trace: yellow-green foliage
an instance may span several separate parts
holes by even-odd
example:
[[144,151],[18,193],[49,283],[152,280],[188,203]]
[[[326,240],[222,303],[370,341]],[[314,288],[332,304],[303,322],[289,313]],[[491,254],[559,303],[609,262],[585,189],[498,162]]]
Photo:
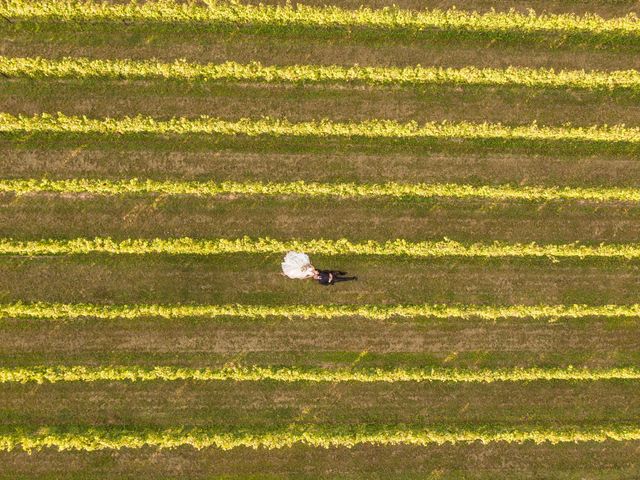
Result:
[[119,134],[204,134],[228,136],[239,135],[249,136],[296,137],[322,137],[388,139],[463,139],[517,141],[560,141],[640,144],[640,127],[610,126],[576,127],[566,126],[540,126],[536,124],[517,126],[487,123],[478,124],[466,122],[450,123],[431,122],[420,125],[415,122],[402,123],[391,120],[376,120],[340,123],[326,120],[292,123],[283,119],[262,118],[257,120],[245,118],[235,121],[230,121],[206,116],[190,119],[180,117],[165,121],[143,116],[95,119],[65,115],[60,113],[55,115],[45,114],[29,116],[0,113],[0,132],[13,133],[33,133],[42,132],[82,134],[87,133],[110,135]]
[[177,23],[191,25],[195,28],[250,28],[264,33],[277,32],[301,33],[327,30],[346,33],[351,29],[375,30],[380,35],[419,35],[437,29],[462,35],[476,33],[491,33],[499,37],[541,33],[597,35],[607,40],[620,39],[638,36],[640,29],[638,19],[631,15],[621,18],[604,19],[596,15],[552,14],[541,15],[494,11],[481,14],[454,9],[414,11],[395,8],[348,10],[333,6],[319,7],[300,5],[295,6],[245,5],[235,2],[211,2],[209,7],[167,0],[120,4],[67,0],[47,0],[35,2],[27,0],[3,0],[0,4],[0,12],[4,17],[17,20],[96,21],[119,21]]
[[424,428],[408,426],[374,425],[291,425],[284,428],[267,431],[244,429],[226,431],[213,428],[181,428],[161,430],[118,428],[67,428],[41,427],[37,429],[4,429],[0,434],[0,451],[24,450],[28,451],[49,448],[60,450],[92,451],[114,449],[152,447],[164,450],[188,445],[196,449],[213,448],[228,450],[239,447],[274,449],[288,448],[298,444],[321,448],[342,447],[351,448],[358,445],[402,445],[425,446],[433,444],[500,443],[569,443],[640,440],[640,428],[636,425],[613,423],[603,426],[521,427],[508,427],[488,425],[462,428],[438,426]]
[[385,196],[407,198],[449,197],[458,198],[485,198],[497,200],[551,201],[558,200],[583,200],[601,202],[615,201],[636,202],[640,201],[640,189],[633,188],[605,187],[590,188],[586,187],[548,187],[503,185],[497,186],[480,186],[453,184],[403,184],[392,182],[378,184],[293,182],[287,183],[242,182],[230,182],[162,181],[133,179],[116,181],[97,179],[70,179],[60,180],[38,179],[0,179],[0,192],[11,192],[19,194],[28,194],[44,192],[63,193],[67,194],[84,193],[104,195],[145,194],[215,196],[220,195],[297,195],[309,197],[326,196],[349,197],[374,197]]
[[286,83],[354,84],[396,86],[451,85],[520,86],[538,88],[566,88],[592,90],[625,90],[640,91],[640,72],[633,70],[605,72],[595,71],[557,71],[541,68],[509,67],[505,69],[466,67],[461,68],[423,67],[419,66],[403,67],[329,66],[315,65],[265,66],[258,62],[246,64],[227,62],[220,64],[197,64],[178,59],[170,64],[152,60],[107,60],[69,57],[58,59],[47,59],[38,57],[18,58],[0,56],[0,73],[8,77],[96,79],[155,79],[197,82],[218,81]]
[[281,253],[292,250],[325,255],[360,255],[425,257],[482,257],[487,258],[510,257],[538,257],[561,258],[604,258],[635,259],[640,258],[640,244],[603,244],[595,245],[563,244],[530,244],[496,242],[467,244],[447,239],[440,241],[411,242],[401,239],[382,242],[375,241],[353,242],[347,239],[331,240],[322,239],[281,241],[267,237],[254,239],[246,236],[235,239],[220,238],[208,240],[190,238],[140,239],[114,240],[108,237],[90,239],[82,238],[66,240],[50,239],[21,241],[10,239],[0,239],[0,254],[23,255],[69,255],[99,253],[118,254],[208,255],[242,253],[257,254]]
[[0,383],[37,383],[113,381],[172,381],[181,380],[204,381],[244,381],[313,382],[384,382],[388,383],[405,382],[428,382],[477,383],[547,381],[551,380],[564,381],[640,380],[640,369],[631,367],[598,369],[555,368],[514,368],[492,369],[400,368],[388,369],[379,368],[371,369],[316,369],[288,367],[235,366],[216,369],[206,368],[197,369],[184,367],[162,366],[155,367],[119,366],[98,367],[78,366],[37,366],[35,367],[0,367]]
[[229,317],[253,319],[279,318],[292,319],[329,319],[349,317],[357,317],[375,320],[384,320],[398,318],[477,319],[487,320],[514,319],[579,319],[595,317],[618,318],[629,318],[640,317],[640,304],[618,305],[613,304],[605,305],[515,305],[511,306],[427,304],[417,305],[380,304],[376,305],[343,305],[327,304],[305,305],[195,305],[144,304],[130,305],[67,304],[57,303],[20,303],[0,304],[0,318],[23,318],[34,319],[67,320],[82,318],[94,318],[108,320],[146,318],[176,319],[194,317],[208,318]]

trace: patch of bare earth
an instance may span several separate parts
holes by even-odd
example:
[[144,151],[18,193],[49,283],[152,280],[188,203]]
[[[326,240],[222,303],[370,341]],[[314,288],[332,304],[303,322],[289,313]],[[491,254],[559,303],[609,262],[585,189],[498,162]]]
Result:
[[623,70],[640,67],[640,56],[636,50],[614,50],[587,48],[550,48],[538,45],[506,45],[488,41],[466,42],[458,40],[454,42],[367,42],[341,38],[333,40],[305,38],[304,40],[242,34],[226,35],[182,32],[178,34],[129,31],[123,28],[118,35],[100,33],[80,32],[62,37],[57,33],[42,33],[36,39],[28,32],[8,33],[0,44],[0,54],[8,56],[40,56],[50,58],[60,58],[66,56],[85,56],[93,58],[123,58],[142,59],[155,58],[166,61],[182,58],[196,62],[223,62],[231,60],[245,63],[257,60],[265,64],[286,65],[296,64],[408,66],[412,65],[455,67],[469,66],[505,68],[511,66],[575,69]]
[[[237,197],[205,198],[182,196],[174,197],[153,195],[108,197],[83,194],[39,194],[20,196],[0,195],[0,232],[7,237],[39,239],[45,237],[93,237],[107,234],[117,238],[195,237],[202,238],[257,236],[288,238],[295,232],[295,238],[347,238],[356,241],[369,239],[383,241],[393,238],[404,238],[411,241],[440,240],[445,237],[468,242],[497,240],[511,242],[569,243],[579,240],[587,243],[608,242],[633,243],[640,235],[640,209],[631,203],[549,202],[524,203],[476,199],[460,200],[444,199],[400,200],[388,198],[360,199],[281,197]],[[377,211],[375,217],[370,216],[370,211]]]
[[79,148],[58,150],[36,150],[6,149],[0,157],[0,168],[7,178],[45,177],[55,179],[79,177],[116,179],[136,177],[140,178],[189,180],[276,181],[363,182],[377,183],[386,181],[411,182],[442,182],[484,184],[514,183],[523,185],[600,186],[640,186],[640,162],[634,157],[583,156],[562,158],[538,155],[491,154],[448,154],[435,152],[423,155],[407,154],[352,154],[328,152],[320,154],[241,153],[223,150],[210,152],[164,151],[106,151]]
[[[410,321],[375,321],[349,318],[344,320],[288,320],[270,321],[195,320],[103,321],[95,320],[63,322],[4,320],[0,355],[5,357],[34,355],[47,359],[47,363],[68,363],[67,357],[77,357],[82,363],[95,356],[98,360],[104,353],[133,356],[136,365],[146,356],[144,363],[153,366],[166,363],[204,367],[212,366],[212,358],[221,356],[228,360],[247,353],[265,353],[277,357],[276,353],[306,352],[311,362],[313,353],[334,352],[365,352],[373,354],[417,354],[430,355],[434,358],[448,358],[445,364],[456,367],[456,356],[465,354],[486,356],[484,363],[526,367],[537,366],[538,362],[558,364],[554,356],[558,352],[572,353],[583,360],[579,363],[593,367],[618,366],[621,358],[629,357],[624,352],[636,352],[640,346],[640,339],[633,335],[634,323],[611,325],[604,321],[589,319],[581,323],[520,320],[493,322],[484,320]],[[191,360],[178,360],[194,353],[199,355]],[[397,367],[405,362],[397,358],[392,364]],[[561,364],[576,364],[568,359]],[[90,361],[100,366],[101,360]],[[496,355],[504,360],[491,358]]]
[[288,449],[270,451],[241,448],[225,452],[215,449],[195,450],[188,447],[161,451],[149,449],[86,453],[45,451],[29,454],[21,452],[0,453],[3,468],[0,477],[13,478],[17,475],[54,474],[76,475],[80,478],[104,478],[104,474],[124,476],[188,476],[192,478],[209,478],[213,475],[230,475],[240,478],[251,475],[271,475],[287,478],[304,476],[333,478],[339,473],[340,477],[369,479],[403,475],[430,476],[456,475],[476,480],[503,479],[559,479],[633,478],[640,475],[636,459],[640,449],[640,442],[606,442],[601,444],[534,445],[530,443],[520,445],[494,444],[449,445],[421,447],[397,446],[392,447],[360,446],[349,449],[340,448],[322,449],[298,446]]
[[575,91],[541,91],[519,88],[503,88],[431,87],[421,90],[368,87],[349,87],[313,86],[299,87],[268,85],[214,85],[166,89],[161,87],[162,83],[121,82],[87,83],[56,81],[48,84],[47,88],[34,88],[33,81],[19,81],[11,82],[11,88],[4,94],[0,94],[0,110],[7,113],[31,115],[47,112],[63,112],[68,115],[86,115],[92,117],[149,115],[161,120],[177,116],[192,117],[208,115],[232,120],[265,116],[284,118],[297,122],[329,118],[333,121],[362,121],[377,118],[419,122],[442,121],[500,122],[510,124],[527,124],[535,121],[547,125],[560,125],[568,123],[587,126],[598,124],[625,124],[630,126],[640,124],[640,108],[635,100]]
[[0,392],[4,415],[1,421],[2,425],[120,425],[170,428],[176,425],[273,427],[294,422],[336,425],[365,423],[440,425],[463,426],[472,424],[545,425],[551,426],[567,424],[605,424],[612,421],[632,423],[640,411],[638,396],[633,394],[633,382],[536,382],[524,384],[497,383],[481,385],[477,384],[408,383],[394,384],[275,384],[260,382],[153,382],[131,384],[127,382],[66,383],[38,385],[6,385]]

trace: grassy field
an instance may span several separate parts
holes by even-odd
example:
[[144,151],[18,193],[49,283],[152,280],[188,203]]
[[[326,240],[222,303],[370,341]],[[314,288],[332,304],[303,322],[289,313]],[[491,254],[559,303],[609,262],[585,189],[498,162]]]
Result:
[[[0,479],[192,478],[197,479],[500,479],[611,480],[639,478],[640,426],[640,20],[640,3],[634,0],[469,0],[360,0],[254,1],[243,2],[0,0]],[[281,255],[293,247],[310,253],[316,267],[349,270],[359,281],[326,287],[281,276]]]

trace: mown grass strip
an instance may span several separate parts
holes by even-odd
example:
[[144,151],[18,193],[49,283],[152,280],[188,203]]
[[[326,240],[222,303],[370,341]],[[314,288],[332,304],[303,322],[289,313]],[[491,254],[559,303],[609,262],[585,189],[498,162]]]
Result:
[[298,181],[285,183],[266,182],[230,182],[165,181],[129,179],[116,181],[103,179],[68,179],[60,180],[38,179],[0,179],[0,192],[14,193],[19,195],[43,193],[109,195],[146,194],[209,196],[232,195],[246,195],[324,197],[329,196],[345,198],[391,197],[413,199],[438,197],[463,199],[468,198],[479,198],[495,200],[548,201],[577,200],[596,202],[640,202],[640,189],[615,187],[548,187],[503,185],[497,186],[477,186],[461,184],[404,184],[393,182],[378,184],[346,183],[322,183]]
[[145,116],[93,119],[85,117],[45,114],[29,116],[0,113],[0,133],[15,134],[51,133],[76,134],[125,135],[129,134],[178,135],[200,134],[226,136],[309,138],[391,139],[395,140],[424,139],[497,140],[501,142],[538,141],[582,142],[612,144],[640,144],[640,127],[627,127],[623,125],[582,127],[562,126],[541,126],[534,124],[519,126],[509,126],[498,123],[442,122],[431,122],[420,125],[415,122],[402,123],[391,120],[374,120],[359,122],[334,122],[326,120],[292,123],[284,119],[263,118],[257,119],[246,118],[234,121],[205,116],[191,119],[180,117],[164,121]]
[[265,66],[258,62],[246,64],[227,62],[220,64],[199,64],[180,59],[168,64],[153,60],[110,60],[67,57],[59,59],[49,59],[38,57],[16,58],[0,56],[0,75],[10,78],[57,79],[161,80],[197,82],[254,82],[296,84],[323,84],[418,87],[428,85],[477,86],[504,86],[538,88],[567,88],[594,91],[616,91],[620,90],[640,92],[640,72],[633,70],[605,72],[599,71],[569,71],[538,68],[510,67],[503,69],[467,67],[461,68],[424,67],[420,66],[404,67],[325,66],[319,65]]
[[0,14],[13,21],[50,22],[125,22],[187,25],[193,28],[206,28],[210,31],[235,29],[268,34],[325,34],[329,32],[348,36],[363,30],[384,37],[420,36],[438,31],[465,37],[482,35],[500,38],[520,38],[536,34],[577,35],[597,37],[600,41],[633,41],[640,35],[640,21],[634,16],[606,19],[594,14],[581,16],[570,14],[522,14],[514,11],[478,13],[454,9],[414,11],[395,8],[349,10],[334,6],[248,5],[231,2],[212,2],[209,7],[171,1],[155,1],[121,4],[66,0],[50,0],[35,2],[24,0],[3,0],[0,4]]
[[34,367],[0,367],[0,383],[39,383],[115,381],[139,382],[144,381],[230,381],[250,382],[265,381],[290,382],[357,382],[366,383],[383,382],[387,383],[406,382],[484,383],[505,382],[557,381],[640,380],[640,369],[631,367],[599,369],[556,368],[533,368],[485,369],[472,370],[435,368],[355,369],[315,369],[292,367],[237,366],[214,369],[161,366],[150,368],[131,366],[90,367],[86,366],[38,366]]
[[92,451],[150,447],[160,449],[170,449],[188,445],[196,449],[213,448],[228,450],[240,447],[259,448],[267,450],[289,448],[298,445],[325,448],[343,447],[348,448],[363,444],[380,445],[402,445],[425,446],[434,444],[503,443],[571,443],[640,440],[640,426],[615,423],[602,426],[510,427],[489,425],[461,428],[441,426],[426,427],[386,425],[340,425],[326,426],[293,424],[285,428],[269,430],[244,429],[240,428],[232,431],[213,428],[135,429],[121,427],[99,428],[85,427],[57,428],[53,427],[27,428],[3,428],[0,432],[0,451],[24,450],[28,451],[52,448],[59,450]]
[[347,239],[331,240],[322,239],[281,241],[267,237],[254,239],[246,236],[238,239],[226,239],[222,238],[207,240],[191,238],[139,239],[114,240],[108,237],[70,239],[66,240],[52,239],[22,241],[4,238],[0,240],[0,254],[33,256],[44,255],[128,254],[133,255],[163,254],[170,255],[212,255],[241,253],[250,254],[278,254],[293,250],[325,255],[356,255],[389,256],[425,258],[454,257],[497,258],[534,258],[538,257],[583,259],[587,258],[640,259],[640,244],[601,244],[597,245],[563,244],[530,244],[496,242],[467,244],[447,239],[440,241],[411,242],[401,239],[379,242],[375,241],[353,242]]
[[180,319],[192,317],[208,318],[232,317],[258,320],[270,318],[299,319],[333,319],[351,317],[357,317],[374,320],[384,320],[396,318],[475,319],[491,320],[512,319],[581,319],[595,317],[618,318],[631,318],[640,317],[640,304],[618,305],[613,304],[597,305],[574,304],[570,305],[514,305],[510,306],[429,304],[413,305],[392,304],[360,305],[319,304],[315,305],[242,305],[238,304],[216,305],[145,304],[127,305],[72,304],[39,302],[29,303],[17,302],[0,305],[0,318],[14,318],[60,320],[70,320],[82,318],[93,318],[106,320],[147,318]]

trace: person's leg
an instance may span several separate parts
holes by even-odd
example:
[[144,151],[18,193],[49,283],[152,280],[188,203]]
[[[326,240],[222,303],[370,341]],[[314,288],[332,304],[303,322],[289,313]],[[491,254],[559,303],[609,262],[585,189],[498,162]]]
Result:
[[356,276],[346,277],[334,276],[334,283],[347,281],[356,280],[357,280],[357,278]]

